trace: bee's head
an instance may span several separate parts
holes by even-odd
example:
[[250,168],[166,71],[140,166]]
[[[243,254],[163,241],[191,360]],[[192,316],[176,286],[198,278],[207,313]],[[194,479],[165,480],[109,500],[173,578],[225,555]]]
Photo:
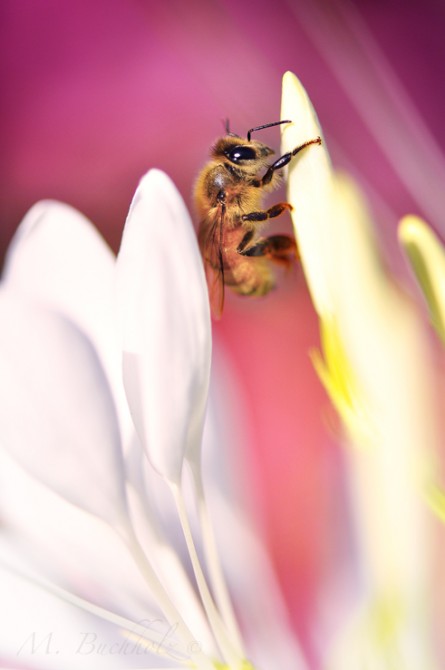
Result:
[[255,140],[248,140],[232,134],[230,134],[219,139],[212,148],[212,157],[217,160],[227,160],[232,164],[240,166],[245,170],[255,172],[267,164],[267,157],[275,153],[270,147]]

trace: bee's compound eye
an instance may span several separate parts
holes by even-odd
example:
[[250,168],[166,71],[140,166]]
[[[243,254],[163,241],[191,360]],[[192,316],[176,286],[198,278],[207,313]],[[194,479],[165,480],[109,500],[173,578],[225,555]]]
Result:
[[250,147],[241,145],[240,146],[236,146],[225,152],[228,159],[232,162],[237,163],[241,161],[250,160],[256,159],[256,153],[254,149]]

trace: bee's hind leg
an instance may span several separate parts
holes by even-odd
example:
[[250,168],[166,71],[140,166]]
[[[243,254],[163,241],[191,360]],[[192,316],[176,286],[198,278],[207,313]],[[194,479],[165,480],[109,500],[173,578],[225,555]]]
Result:
[[283,265],[288,269],[292,263],[299,259],[299,256],[296,242],[294,238],[288,235],[274,235],[268,237],[259,239],[254,245],[242,249],[238,248],[238,253],[247,257],[266,257],[275,262]]

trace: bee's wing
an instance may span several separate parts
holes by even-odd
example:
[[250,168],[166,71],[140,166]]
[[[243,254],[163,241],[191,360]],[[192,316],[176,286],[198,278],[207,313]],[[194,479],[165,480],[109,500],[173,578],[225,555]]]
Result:
[[224,270],[223,247],[223,231],[225,208],[223,207],[214,215],[204,220],[201,224],[198,235],[201,252],[203,258],[212,314],[217,320],[221,317],[224,305]]
[[205,271],[209,294],[212,315],[216,319],[220,319],[223,311],[224,303],[224,282],[222,270],[217,270],[207,262],[205,264]]

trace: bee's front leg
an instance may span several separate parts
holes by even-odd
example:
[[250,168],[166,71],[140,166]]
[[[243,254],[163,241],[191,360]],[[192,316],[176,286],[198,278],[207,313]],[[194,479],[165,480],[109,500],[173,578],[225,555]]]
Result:
[[246,246],[252,237],[252,233],[247,233],[237,250],[239,254],[248,257],[266,257],[289,268],[294,261],[298,260],[299,256],[296,242],[294,238],[288,235],[275,235],[259,239],[251,246]]
[[305,148],[313,144],[321,145],[322,141],[320,137],[315,138],[317,139],[310,140],[304,143],[297,147],[291,152],[286,153],[279,158],[268,168],[266,172],[263,176],[263,178],[253,185],[261,187],[270,183],[272,179],[274,172],[283,168],[290,162],[292,158]]

